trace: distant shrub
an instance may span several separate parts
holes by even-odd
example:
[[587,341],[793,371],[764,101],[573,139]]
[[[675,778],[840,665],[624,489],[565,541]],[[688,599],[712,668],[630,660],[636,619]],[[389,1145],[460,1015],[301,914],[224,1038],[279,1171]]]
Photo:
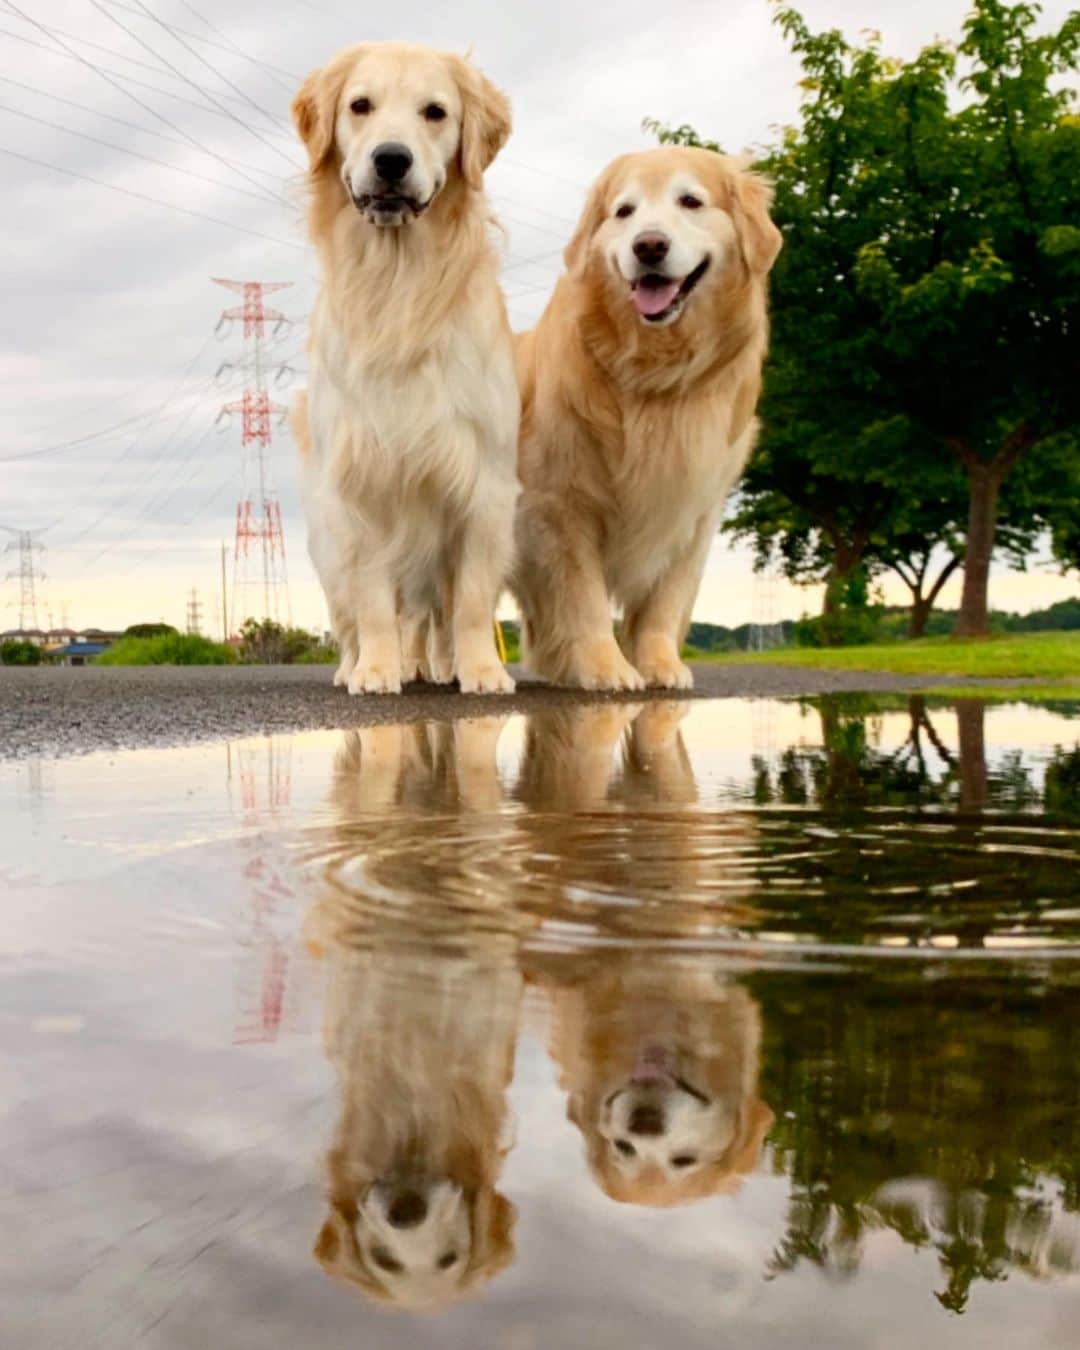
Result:
[[152,638],[171,634],[175,634],[179,631],[173,626],[163,622],[155,623],[139,623],[129,626],[124,633],[124,637],[143,638]]
[[336,646],[321,642],[301,653],[296,659],[296,664],[337,664],[340,659],[340,653]]
[[180,634],[174,631],[153,637],[123,637],[97,658],[97,665],[125,666],[160,665],[222,665],[232,663],[237,659],[231,648],[198,635]]
[[[289,664],[308,660],[308,654],[323,646],[316,635],[304,629],[282,625],[270,619],[262,620],[247,618],[240,631],[239,656],[244,663],[269,664]],[[316,662],[330,661],[331,657],[315,657]]]
[[18,640],[8,640],[0,644],[0,664],[14,666],[35,666],[42,663],[43,655],[40,649],[34,643]]

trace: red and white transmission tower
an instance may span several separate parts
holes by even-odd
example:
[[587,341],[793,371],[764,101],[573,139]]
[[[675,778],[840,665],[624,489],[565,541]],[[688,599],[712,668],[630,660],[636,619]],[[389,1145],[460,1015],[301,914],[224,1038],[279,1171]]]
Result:
[[234,413],[241,413],[242,486],[236,512],[230,633],[248,617],[260,617],[251,599],[251,590],[261,579],[252,575],[252,562],[257,545],[261,550],[262,617],[280,622],[291,622],[281,509],[273,483],[270,451],[273,419],[280,421],[288,409],[271,399],[266,388],[267,376],[280,385],[293,371],[285,362],[266,361],[264,349],[267,325],[272,325],[274,337],[292,323],[285,314],[264,304],[264,295],[287,287],[293,283],[244,282],[212,278],[217,283],[243,296],[243,304],[223,311],[216,330],[220,333],[230,323],[241,319],[247,349],[240,361],[223,363],[218,375],[241,369],[246,378],[242,398],[224,403],[218,421]]

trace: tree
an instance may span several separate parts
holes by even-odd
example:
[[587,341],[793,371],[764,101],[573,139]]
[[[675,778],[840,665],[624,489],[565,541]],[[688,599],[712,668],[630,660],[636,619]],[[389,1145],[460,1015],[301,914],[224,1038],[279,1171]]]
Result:
[[242,661],[251,663],[274,664],[290,664],[301,660],[319,646],[319,640],[314,634],[302,629],[284,626],[270,619],[260,621],[253,618],[247,618],[240,631],[239,653]]
[[0,644],[0,665],[17,665],[26,666],[41,664],[43,657],[40,648],[33,643],[19,640],[7,640]]
[[149,622],[147,623],[137,623],[129,626],[125,629],[124,636],[138,638],[151,638],[175,634],[179,631],[173,626],[163,622]]
[[[1080,119],[1058,77],[1075,68],[1080,39],[1080,14],[1072,14],[1056,33],[1035,34],[1039,6],[976,0],[957,48],[933,42],[907,65],[882,56],[876,35],[855,46],[835,30],[813,34],[795,9],[779,8],[775,17],[803,65],[801,120],[759,159],[776,184],[775,214],[787,244],[773,273],[773,354],[767,374],[761,454],[773,458],[773,489],[797,506],[809,478],[834,479],[845,510],[868,509],[850,537],[865,553],[871,534],[904,522],[923,532],[917,513],[890,513],[950,471],[960,471],[965,485],[963,595],[956,632],[973,636],[988,632],[988,575],[1001,515],[1021,535],[1055,523],[1068,551],[1069,529],[1038,488],[1039,466],[1054,458],[1058,489],[1080,482],[1080,341]],[[856,563],[830,539],[835,570]],[[1026,487],[1003,500],[1003,486],[1026,476]],[[662,138],[697,140],[685,126]]]

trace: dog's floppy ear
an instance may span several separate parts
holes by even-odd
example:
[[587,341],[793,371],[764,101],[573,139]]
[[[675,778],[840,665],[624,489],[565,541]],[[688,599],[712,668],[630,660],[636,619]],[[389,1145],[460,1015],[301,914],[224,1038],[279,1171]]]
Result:
[[592,237],[603,222],[604,217],[608,174],[604,174],[591,189],[575,231],[564,250],[563,257],[568,275],[579,278],[584,272]]
[[741,1126],[739,1136],[727,1160],[727,1167],[735,1177],[745,1176],[757,1165],[765,1138],[775,1120],[774,1112],[756,1095],[748,1104],[741,1116]]
[[345,78],[346,64],[336,62],[310,73],[291,103],[291,115],[300,137],[308,151],[311,172],[318,170],[327,160],[333,147],[337,104]]
[[347,1220],[336,1205],[331,1207],[330,1212],[319,1233],[313,1249],[313,1255],[328,1273],[342,1275],[346,1247],[351,1243],[351,1235],[347,1230]]
[[783,243],[781,232],[771,219],[769,212],[773,196],[772,186],[766,179],[741,167],[736,168],[731,185],[733,196],[733,215],[735,219],[745,260],[751,271],[760,274],[766,274],[774,263]]
[[482,190],[484,173],[508,139],[512,129],[511,107],[508,98],[466,58],[456,58],[457,77],[463,105],[460,151],[460,163],[463,176],[468,186],[478,191]]
[[513,1231],[517,1214],[516,1208],[505,1196],[486,1186],[476,1195],[472,1215],[472,1249],[468,1269],[463,1283],[465,1288],[473,1288],[491,1278],[511,1264],[514,1257]]

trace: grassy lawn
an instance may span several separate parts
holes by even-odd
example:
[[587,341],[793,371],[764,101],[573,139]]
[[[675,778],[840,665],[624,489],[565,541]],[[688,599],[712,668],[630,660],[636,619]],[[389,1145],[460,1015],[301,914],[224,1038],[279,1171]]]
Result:
[[722,653],[707,659],[736,664],[774,664],[813,668],[929,675],[955,675],[975,678],[1030,677],[1052,680],[1070,679],[1080,684],[1080,632],[1051,632],[1024,634],[1008,634],[986,640],[955,639],[947,637],[860,647],[832,648],[793,648],[761,653]]

